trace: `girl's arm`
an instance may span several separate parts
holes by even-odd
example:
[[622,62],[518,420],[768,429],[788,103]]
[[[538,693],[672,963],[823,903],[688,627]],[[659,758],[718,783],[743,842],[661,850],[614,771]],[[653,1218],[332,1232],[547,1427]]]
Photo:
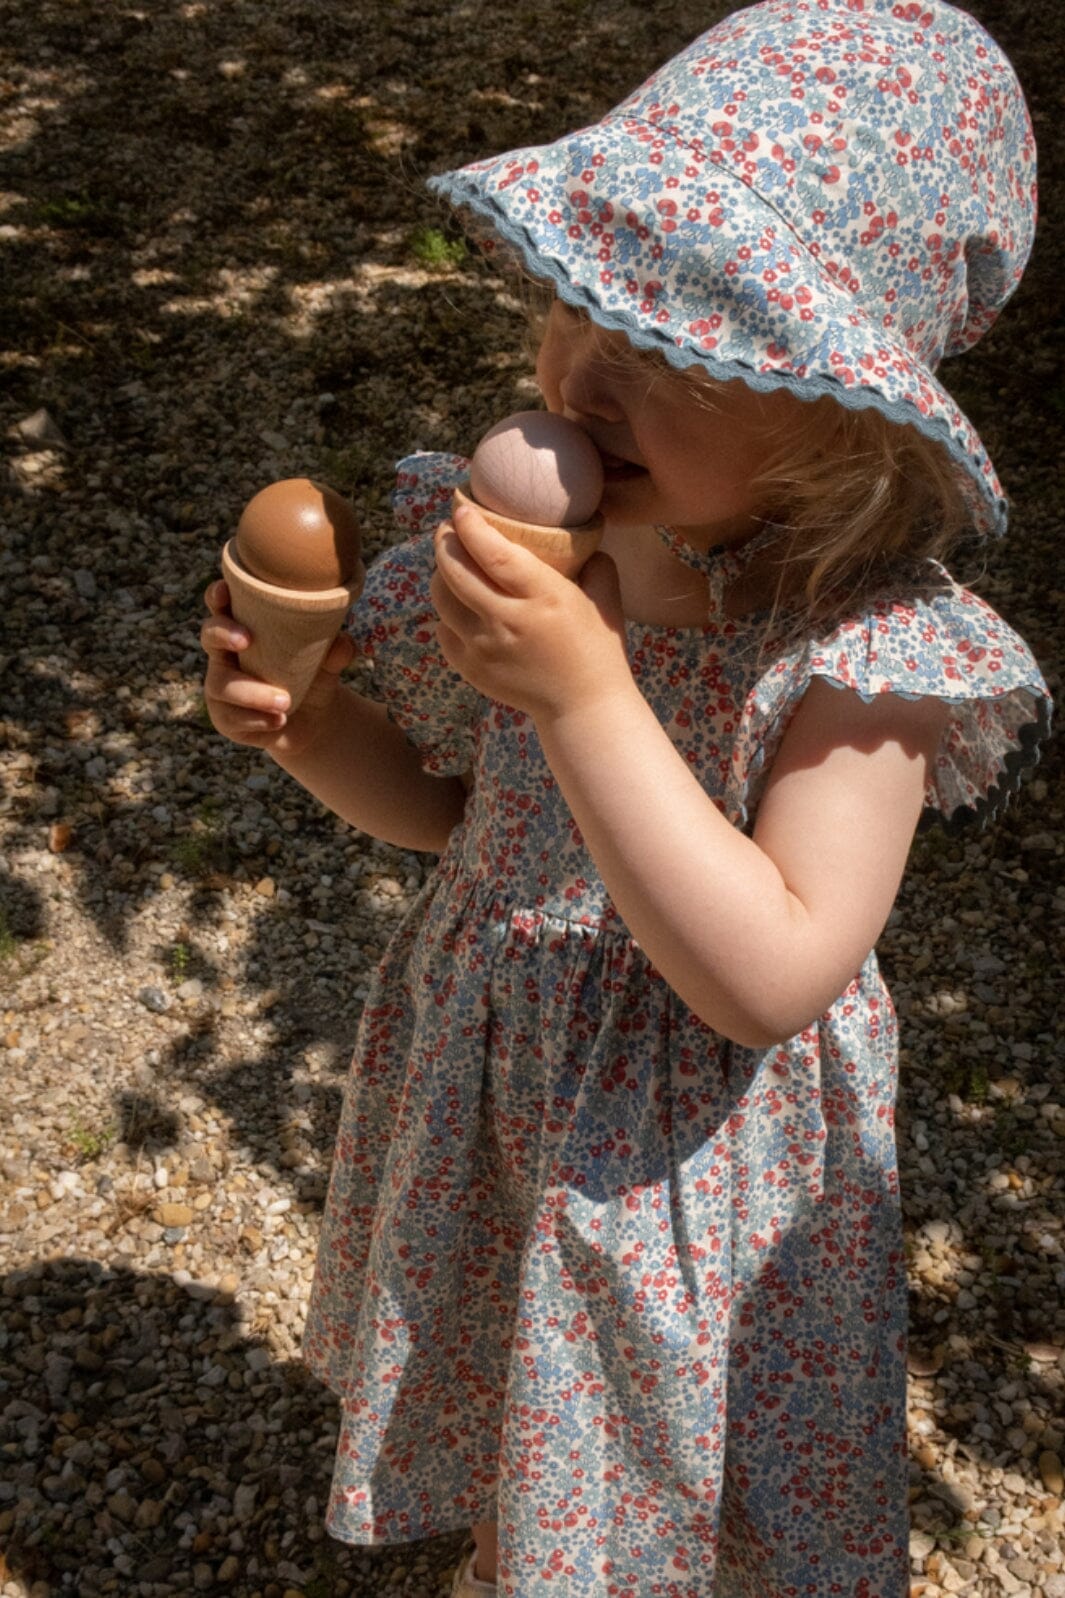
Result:
[[823,1012],[854,978],[890,913],[923,800],[928,772],[947,714],[937,700],[911,702],[887,696],[871,704],[822,682],[812,685],[783,740],[763,797],[753,838],[732,827],[706,795],[640,693],[630,673],[612,563],[595,557],[581,586],[566,581],[502,540],[476,516],[440,533],[433,593],[442,617],[440,640],[449,661],[480,689],[533,715],[549,763],[615,904],[631,933],[671,987],[705,1023],[740,1044],[762,1048],[792,1036]]
[[423,770],[418,752],[379,704],[361,697],[341,683],[338,676],[355,654],[351,640],[342,636],[333,644],[320,672],[296,711],[289,717],[275,688],[239,670],[235,653],[247,647],[251,635],[230,616],[226,583],[217,581],[204,595],[211,615],[201,628],[201,641],[209,658],[204,697],[214,727],[232,740],[261,748],[331,811],[368,834],[409,849],[442,852],[453,828],[462,819],[467,788],[461,779],[436,778]]
[[424,771],[418,752],[380,704],[364,698],[338,682],[329,711],[318,724],[318,735],[294,749],[280,739],[267,749],[272,758],[331,811],[356,828],[379,839],[409,849],[441,853],[464,812],[466,786],[460,778],[438,778]]
[[890,696],[867,705],[855,694],[815,681],[795,714],[769,776],[752,838],[724,819],[696,781],[637,690],[536,719],[544,750],[608,889],[629,930],[672,988],[708,1025],[742,1045],[764,1048],[794,1035],[827,1009],[857,972],[884,926],[895,898],[923,801],[929,767],[947,718],[938,700],[909,702]]

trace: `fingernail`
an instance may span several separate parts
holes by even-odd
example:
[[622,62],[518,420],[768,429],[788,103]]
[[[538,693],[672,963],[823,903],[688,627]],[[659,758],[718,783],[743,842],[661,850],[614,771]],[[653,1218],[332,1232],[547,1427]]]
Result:
[[280,712],[288,711],[290,703],[290,699],[288,695],[283,693],[274,694],[273,705],[276,710]]

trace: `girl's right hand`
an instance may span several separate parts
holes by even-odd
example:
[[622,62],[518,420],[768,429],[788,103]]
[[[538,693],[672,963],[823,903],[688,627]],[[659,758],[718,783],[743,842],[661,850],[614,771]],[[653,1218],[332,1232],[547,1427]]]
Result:
[[205,704],[215,730],[234,742],[290,755],[297,754],[313,742],[330,717],[340,685],[339,675],[355,656],[354,644],[342,633],[333,641],[318,673],[296,711],[288,715],[288,694],[240,669],[238,655],[251,643],[251,633],[231,615],[228,585],[220,579],[207,587],[204,597],[210,616],[201,624],[200,643],[208,658],[204,687]]

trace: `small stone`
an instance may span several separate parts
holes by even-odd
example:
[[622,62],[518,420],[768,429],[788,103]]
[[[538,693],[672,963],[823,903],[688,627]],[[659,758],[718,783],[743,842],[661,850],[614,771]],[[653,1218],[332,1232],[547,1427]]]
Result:
[[1060,1498],[1065,1492],[1065,1478],[1062,1461],[1058,1454],[1050,1450],[1044,1450],[1039,1454],[1037,1463],[1041,1479],[1048,1492]]
[[[54,1352],[49,1352],[44,1357],[43,1363],[46,1384],[53,1403],[67,1391],[73,1371],[73,1360]],[[32,1368],[28,1359],[24,1359],[23,1363]],[[32,1354],[38,1350],[30,1350]]]
[[1053,1344],[1042,1342],[1026,1342],[1024,1346],[1024,1352],[1033,1362],[1041,1364],[1049,1364],[1056,1363],[1065,1353],[1065,1349]]
[[212,1301],[215,1297],[217,1292],[216,1285],[208,1280],[198,1280],[194,1279],[185,1284],[185,1290],[189,1297],[198,1301]]
[[250,1520],[254,1512],[258,1489],[255,1484],[242,1483],[236,1487],[233,1502],[233,1514],[238,1523],[245,1524]]
[[137,996],[139,1000],[146,1008],[154,1013],[164,1014],[170,1007],[170,1000],[164,992],[157,987],[149,985],[138,990]]
[[910,1375],[919,1378],[926,1378],[936,1374],[943,1368],[943,1351],[939,1347],[926,1354],[911,1347],[907,1354],[907,1369]]
[[47,410],[42,407],[23,418],[15,424],[15,431],[24,442],[46,448],[68,450],[70,445],[56,422]]
[[128,1493],[121,1491],[113,1494],[106,1499],[107,1509],[118,1519],[125,1523],[133,1523],[137,1510],[137,1505]]
[[154,1212],[154,1217],[157,1223],[165,1228],[180,1228],[188,1226],[194,1218],[194,1213],[191,1207],[186,1204],[171,1202],[166,1202],[157,1206]]
[[924,1561],[933,1551],[935,1547],[935,1539],[923,1530],[911,1530],[909,1541],[909,1551],[911,1560]]
[[271,900],[275,895],[276,891],[276,884],[274,879],[268,876],[262,878],[257,881],[254,887],[254,891],[257,895]]
[[165,1506],[163,1500],[143,1499],[137,1507],[134,1523],[138,1529],[154,1529],[160,1525],[163,1515]]

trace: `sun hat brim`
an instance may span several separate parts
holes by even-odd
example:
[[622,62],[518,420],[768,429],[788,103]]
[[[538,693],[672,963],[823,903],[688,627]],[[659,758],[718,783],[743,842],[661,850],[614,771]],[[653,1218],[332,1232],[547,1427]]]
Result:
[[759,0],[708,28],[597,122],[547,143],[520,148],[433,178],[429,186],[467,212],[529,272],[598,322],[682,368],[698,363],[712,375],[855,408],[874,407],[892,422],[917,429],[943,449],[977,529],[1001,533],[1008,513],[1002,488],[976,430],[936,375],[941,360],[970,348],[987,331],[1018,284],[1032,244],[1036,206],[1036,150],[1030,117],[1012,65],[977,19],[945,0]]
[[[639,125],[629,122],[611,160],[609,196],[598,188],[599,128],[581,130],[550,144],[526,147],[429,179],[429,187],[469,217],[469,230],[500,244],[530,274],[605,328],[621,332],[639,349],[657,351],[677,369],[700,365],[719,380],[738,378],[760,392],[786,388],[803,400],[829,397],[850,409],[875,408],[896,424],[913,426],[947,450],[976,529],[1001,535],[1007,523],[1007,501],[980,435],[944,386],[901,338],[871,321],[843,267],[830,271],[773,205],[726,167],[696,162],[680,142],[664,141],[653,193],[641,179],[647,156]],[[662,147],[661,129],[648,129]],[[595,245],[609,233],[609,249]]]

